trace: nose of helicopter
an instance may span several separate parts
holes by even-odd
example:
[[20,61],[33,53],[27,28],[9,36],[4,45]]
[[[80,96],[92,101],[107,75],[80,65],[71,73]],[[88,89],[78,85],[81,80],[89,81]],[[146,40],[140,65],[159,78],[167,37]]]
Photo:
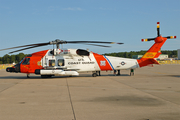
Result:
[[8,72],[20,72],[20,64],[19,63],[14,66],[12,67],[7,67],[6,70]]

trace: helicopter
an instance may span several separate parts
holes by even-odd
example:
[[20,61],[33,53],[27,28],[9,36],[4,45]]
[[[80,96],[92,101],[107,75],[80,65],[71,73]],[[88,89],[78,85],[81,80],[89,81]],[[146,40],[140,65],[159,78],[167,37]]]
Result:
[[[172,36],[162,37],[160,34],[160,24],[161,23],[157,22],[157,37],[153,38],[143,39],[141,40],[142,42],[147,41],[153,41],[155,42],[149,50],[144,54],[142,58],[138,59],[132,59],[128,58],[116,57],[102,55],[82,49],[60,49],[60,44],[77,44],[81,43],[98,46],[103,47],[108,47],[110,46],[102,45],[97,45],[100,44],[124,44],[122,43],[109,42],[97,41],[66,41],[57,39],[53,41],[44,43],[31,44],[3,49],[0,50],[1,51],[5,50],[19,48],[23,48],[9,53],[9,54],[20,51],[43,46],[50,45],[56,45],[56,49],[53,49],[45,50],[33,53],[29,55],[22,59],[22,61],[15,65],[11,67],[7,67],[6,70],[8,72],[23,73],[27,74],[28,79],[29,78],[29,74],[32,74],[41,75],[42,78],[48,78],[54,76],[77,76],[82,72],[92,72],[92,77],[101,76],[100,71],[114,71],[115,75],[120,75],[120,70],[130,70],[130,75],[134,75],[134,69],[146,66],[153,64],[160,64],[156,60],[161,53],[161,48],[166,41],[167,39],[171,39],[176,38],[176,36]],[[118,74],[116,74],[116,71],[118,71]]]

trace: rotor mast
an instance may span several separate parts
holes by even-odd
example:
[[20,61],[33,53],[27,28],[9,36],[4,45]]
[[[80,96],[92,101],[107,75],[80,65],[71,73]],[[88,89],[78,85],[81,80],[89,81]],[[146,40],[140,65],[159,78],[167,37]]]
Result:
[[58,39],[54,40],[56,41],[51,41],[50,44],[56,45],[56,48],[59,49],[60,49],[59,44],[66,44],[68,42]]

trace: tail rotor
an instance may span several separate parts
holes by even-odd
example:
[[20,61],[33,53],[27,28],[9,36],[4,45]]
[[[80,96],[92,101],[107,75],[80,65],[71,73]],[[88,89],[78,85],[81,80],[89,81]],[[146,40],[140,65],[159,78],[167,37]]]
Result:
[[161,42],[165,39],[175,39],[176,37],[177,36],[172,36],[162,37],[160,33],[160,22],[157,22],[157,37],[153,38],[141,39],[142,42],[150,41],[154,40],[156,42]]
[[162,37],[160,34],[160,24],[161,23],[157,22],[157,37],[154,38],[142,39],[142,41],[150,41],[154,40],[155,42],[151,47],[143,56],[141,59],[137,60],[139,64],[140,67],[146,66],[150,64],[160,64],[153,58],[158,58],[161,53],[161,48],[166,41],[168,39],[172,39],[176,38],[176,36],[172,36]]

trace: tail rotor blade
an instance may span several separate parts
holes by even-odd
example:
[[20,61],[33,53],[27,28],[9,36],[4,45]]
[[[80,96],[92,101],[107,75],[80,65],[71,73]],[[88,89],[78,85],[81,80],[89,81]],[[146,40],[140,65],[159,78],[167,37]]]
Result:
[[159,38],[160,34],[160,22],[157,22],[157,35]]
[[175,36],[168,36],[164,38],[171,39],[175,39],[177,37]]
[[141,39],[142,42],[151,41],[156,39],[154,38],[150,38],[146,39]]

